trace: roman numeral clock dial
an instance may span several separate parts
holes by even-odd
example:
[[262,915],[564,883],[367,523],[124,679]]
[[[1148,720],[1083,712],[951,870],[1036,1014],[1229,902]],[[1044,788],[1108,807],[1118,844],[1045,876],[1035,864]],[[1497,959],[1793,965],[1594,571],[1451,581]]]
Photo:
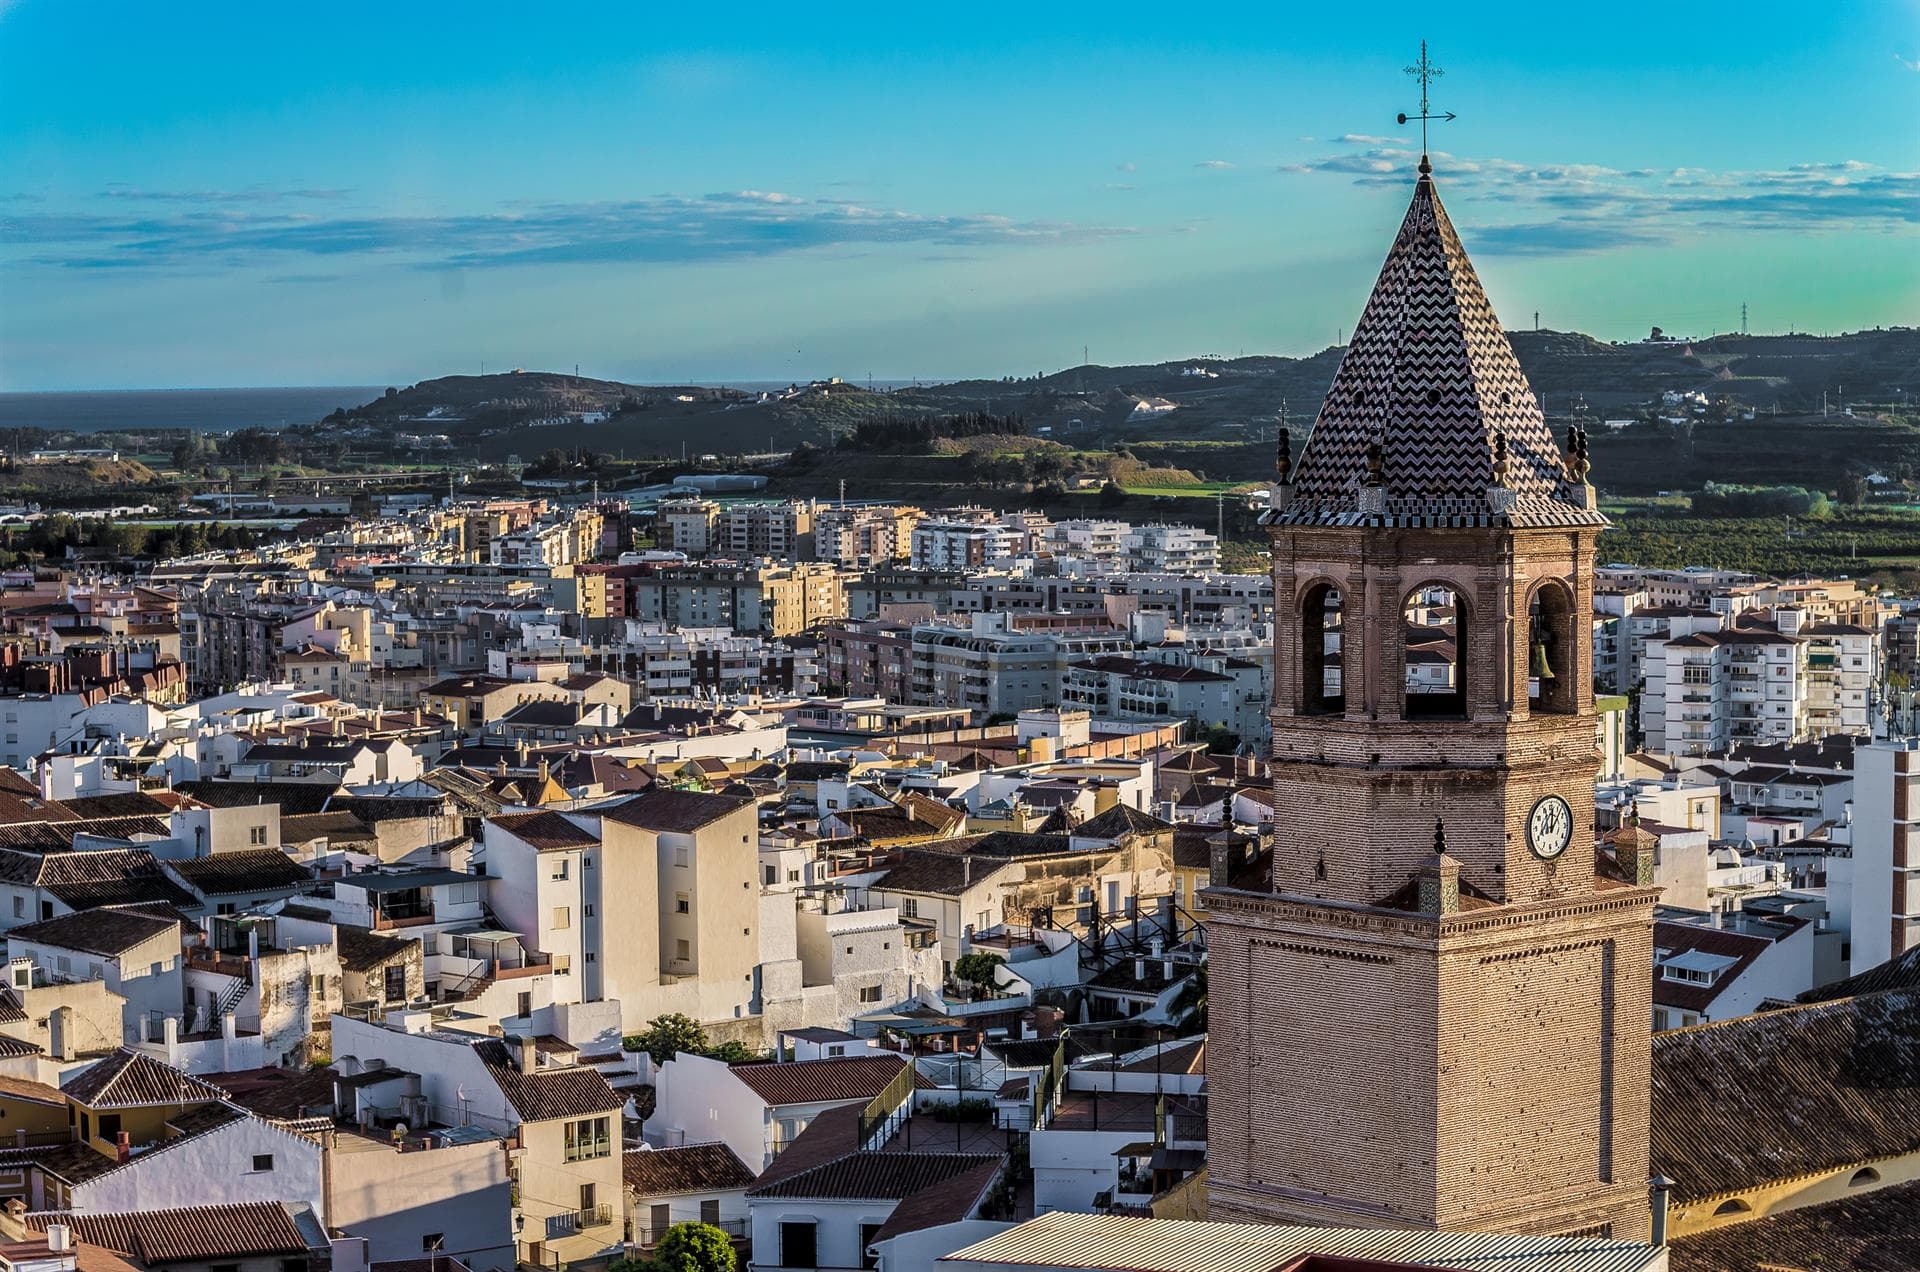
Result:
[[1550,795],[1540,799],[1534,806],[1527,821],[1527,837],[1529,850],[1542,860],[1553,860],[1562,855],[1571,843],[1573,821],[1570,807],[1564,799],[1556,795]]

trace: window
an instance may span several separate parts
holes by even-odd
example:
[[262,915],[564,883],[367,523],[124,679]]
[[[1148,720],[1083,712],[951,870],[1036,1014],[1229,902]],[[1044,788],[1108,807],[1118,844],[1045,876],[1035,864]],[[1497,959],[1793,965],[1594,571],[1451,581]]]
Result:
[[595,914],[594,906],[590,904],[583,905],[583,916],[587,918],[592,918]]
[[878,1267],[877,1258],[869,1250],[882,1225],[878,1223],[861,1223],[860,1228],[860,1268],[870,1269]]
[[105,1140],[116,1141],[122,1129],[122,1119],[120,1114],[102,1114],[99,1119],[100,1137]]
[[682,845],[674,847],[674,863],[675,867],[686,868],[689,864],[689,852],[687,846]]
[[780,1226],[780,1265],[789,1268],[812,1268],[816,1266],[816,1230],[814,1221],[784,1221]]
[[767,886],[771,886],[777,882],[777,871],[775,867],[771,865],[767,865],[763,867],[763,883]]
[[918,898],[906,897],[900,901],[900,913],[904,918],[918,918]]
[[690,959],[690,941],[686,939],[676,939],[676,960],[685,961]]
[[683,914],[690,913],[690,897],[686,892],[676,893],[675,905],[676,913]]
[[265,845],[267,841],[267,829],[263,827],[252,827],[249,831],[249,843],[255,845]]
[[1849,1187],[1860,1187],[1879,1182],[1882,1177],[1878,1171],[1870,1167],[1865,1167],[1856,1171],[1851,1177],[1848,1184]]
[[568,907],[554,907],[552,914],[552,921],[551,925],[554,930],[564,930],[570,928],[570,911]]
[[563,1132],[565,1160],[576,1161],[611,1156],[610,1118],[602,1117],[575,1120],[564,1123]]
[[19,895],[15,895],[12,899],[12,909],[14,918],[24,918],[26,910],[25,898]]
[[444,1233],[422,1233],[421,1248],[423,1253],[437,1252],[445,1249]]
[[1307,714],[1339,714],[1345,710],[1344,696],[1342,626],[1342,598],[1338,589],[1326,582],[1311,587],[1303,600],[1301,613],[1302,629],[1301,697],[1303,709]]
[[550,875],[551,879],[555,881],[563,881],[569,878],[569,859],[563,856],[555,859]]
[[1719,1205],[1714,1212],[1715,1216],[1745,1213],[1751,1211],[1751,1205],[1738,1198],[1730,1198]]
[[881,1001],[882,986],[878,984],[862,987],[859,992],[859,998],[862,1003],[877,1003]]
[[700,1204],[700,1222],[712,1225],[720,1225],[720,1202],[718,1198],[702,1200]]
[[271,1172],[274,1168],[274,1158],[272,1154],[255,1154],[252,1158],[252,1172],[257,1173]]
[[[1428,585],[1410,596],[1405,608],[1406,636],[1406,714],[1410,716],[1461,716],[1466,710],[1467,611],[1460,595],[1444,585]],[[1571,657],[1572,639],[1560,640],[1558,656],[1568,668],[1565,693],[1572,694]]]
[[570,954],[553,954],[553,971],[555,976],[565,976],[571,974],[571,965]]
[[383,988],[385,1001],[390,1003],[405,1001],[407,996],[406,977],[406,967],[402,965],[383,968]]

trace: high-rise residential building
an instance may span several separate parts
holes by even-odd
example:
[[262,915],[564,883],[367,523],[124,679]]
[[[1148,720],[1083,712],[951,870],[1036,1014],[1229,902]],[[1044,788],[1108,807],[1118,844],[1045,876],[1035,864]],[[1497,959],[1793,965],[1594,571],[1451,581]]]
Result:
[[[1424,159],[1412,202],[1296,468],[1282,460],[1268,516],[1276,597],[1273,753],[1275,829],[1271,890],[1234,887],[1232,837],[1219,836],[1206,901],[1209,932],[1209,1202],[1211,1218],[1389,1228],[1605,1234],[1639,1239],[1648,1233],[1652,860],[1635,859],[1625,879],[1600,880],[1593,830],[1597,754],[1590,626],[1600,514],[1578,434],[1562,455],[1438,198]],[[1451,675],[1425,675],[1431,657],[1450,664]]]
[[778,502],[754,502],[729,505],[720,514],[716,536],[715,551],[740,560],[763,558],[786,560],[810,558],[814,555],[814,533],[816,506],[812,501],[789,500]]
[[910,564],[914,570],[975,570],[1016,555],[1021,551],[1022,531],[996,522],[994,514],[980,510],[946,510],[917,524],[911,532]]
[[814,555],[816,559],[850,567],[881,565],[907,559],[911,554],[911,532],[925,515],[919,508],[895,505],[859,505],[821,508],[814,518]]
[[690,556],[705,556],[714,551],[719,541],[720,506],[711,500],[694,498],[666,500],[659,504],[656,519],[656,541],[659,547],[684,553]]
[[1122,556],[1126,568],[1134,572],[1190,575],[1217,572],[1219,562],[1217,537],[1195,527],[1182,525],[1152,524],[1130,528],[1123,537]]

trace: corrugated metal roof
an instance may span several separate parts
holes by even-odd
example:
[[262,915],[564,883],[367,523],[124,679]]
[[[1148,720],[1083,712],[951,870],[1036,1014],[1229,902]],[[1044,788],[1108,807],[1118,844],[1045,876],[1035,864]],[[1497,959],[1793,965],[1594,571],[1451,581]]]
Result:
[[1641,1272],[1660,1267],[1665,1254],[1650,1246],[1610,1239],[1240,1224],[1056,1212],[1042,1216],[940,1258],[941,1264],[1096,1269],[1106,1272],[1267,1272],[1307,1253],[1390,1260],[1479,1272]]

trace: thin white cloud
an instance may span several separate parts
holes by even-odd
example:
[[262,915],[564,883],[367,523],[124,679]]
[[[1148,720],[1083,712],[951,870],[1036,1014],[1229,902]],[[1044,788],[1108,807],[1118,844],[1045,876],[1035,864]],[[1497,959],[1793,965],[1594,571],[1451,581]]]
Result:
[[[1891,171],[1855,159],[1804,163],[1780,169],[1747,171],[1692,168],[1620,170],[1593,164],[1530,165],[1497,158],[1465,158],[1434,151],[1435,173],[1446,190],[1496,200],[1511,220],[1490,222],[1474,235],[1479,249],[1517,253],[1590,251],[1668,241],[1688,232],[1722,229],[1902,229],[1920,225],[1920,173]],[[1418,156],[1404,147],[1383,145],[1325,154],[1310,161],[1282,166],[1284,173],[1343,175],[1356,184],[1398,186],[1410,181]]]
[[1909,58],[1895,51],[1893,58],[1908,71],[1920,72],[1920,57]]
[[1195,165],[1196,168],[1212,170],[1228,170],[1236,167],[1232,162],[1218,159],[1198,161]]
[[1136,164],[1131,161],[1127,161],[1115,165],[1117,171],[1129,173],[1136,171]]
[[1131,228],[1048,221],[1023,221],[988,213],[937,215],[748,188],[693,197],[669,196],[601,203],[521,204],[488,213],[431,216],[323,215],[308,208],[238,207],[216,198],[205,208],[98,212],[16,212],[0,219],[0,254],[40,265],[95,269],[176,266],[242,266],[275,259],[380,257],[421,268],[478,268],[525,264],[683,262],[780,255],[820,248],[901,246],[955,248],[1080,242],[1135,233]]

